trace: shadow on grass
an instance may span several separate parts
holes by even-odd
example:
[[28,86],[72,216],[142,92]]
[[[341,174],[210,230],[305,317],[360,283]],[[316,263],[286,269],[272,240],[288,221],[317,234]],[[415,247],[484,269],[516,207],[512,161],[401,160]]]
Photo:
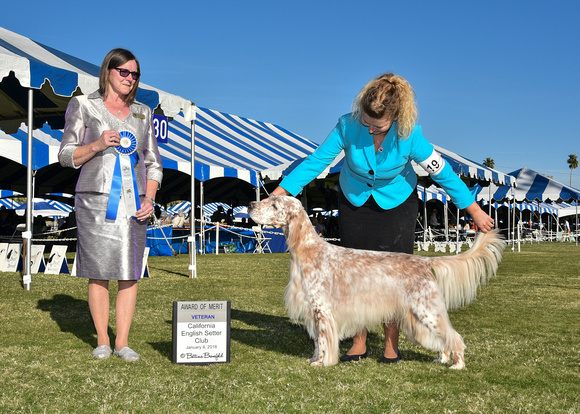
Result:
[[[282,317],[264,314],[255,312],[231,309],[231,319],[252,327],[244,328],[230,328],[230,336],[232,340],[254,348],[290,355],[299,356],[304,356],[313,352],[314,346],[306,331],[302,326],[294,324],[286,317]],[[161,342],[150,342],[149,344],[162,355],[171,360],[172,358],[172,342],[163,341]],[[172,324],[172,321],[167,321],[168,324]]]
[[[68,295],[58,295],[54,295],[52,299],[42,299],[38,301],[37,309],[50,313],[50,317],[57,323],[62,332],[70,332],[89,345],[93,348],[97,346],[97,339],[94,331],[94,327],[87,300],[80,300]],[[113,336],[109,327],[109,333],[111,337]]]
[[[314,350],[314,343],[304,328],[300,325],[293,323],[286,317],[275,316],[256,312],[231,309],[231,319],[250,326],[246,328],[230,328],[231,339],[250,347],[292,356],[310,358]],[[367,345],[370,357],[378,359],[382,356],[384,348],[384,336],[370,331],[367,337]],[[426,352],[417,352],[413,350],[403,349],[402,353],[405,360],[431,362],[434,358]],[[167,341],[149,343],[155,350],[168,359],[172,361],[172,342]],[[347,352],[352,343],[352,339],[341,340],[341,354]],[[173,321],[165,321],[170,325]]]
[[154,270],[168,274],[178,276],[185,277],[189,278],[189,271],[185,272],[178,272],[170,270],[166,268],[158,267],[149,265],[148,267],[150,271]]

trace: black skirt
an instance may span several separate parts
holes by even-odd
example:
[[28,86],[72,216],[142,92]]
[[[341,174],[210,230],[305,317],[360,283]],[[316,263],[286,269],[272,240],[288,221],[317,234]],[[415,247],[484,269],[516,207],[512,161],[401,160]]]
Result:
[[372,196],[360,207],[353,206],[340,191],[339,198],[339,222],[342,247],[379,251],[398,252],[412,254],[415,240],[415,230],[418,211],[418,199],[416,191],[413,191],[406,201],[392,209],[385,210],[378,205]]

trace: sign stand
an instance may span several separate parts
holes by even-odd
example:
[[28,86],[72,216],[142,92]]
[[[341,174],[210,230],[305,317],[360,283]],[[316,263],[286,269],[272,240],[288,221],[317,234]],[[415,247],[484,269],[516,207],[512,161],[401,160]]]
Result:
[[22,245],[18,244],[10,243],[7,247],[3,265],[2,271],[7,272],[16,272],[22,268]]
[[45,245],[31,245],[31,274],[35,274],[44,272],[46,268],[44,259],[44,255]]
[[173,363],[189,365],[205,365],[217,363],[226,363],[230,361],[230,345],[231,305],[230,301],[202,301],[182,302],[174,301],[173,306]]
[[53,245],[46,268],[44,274],[70,274],[69,270],[66,257],[67,245]]

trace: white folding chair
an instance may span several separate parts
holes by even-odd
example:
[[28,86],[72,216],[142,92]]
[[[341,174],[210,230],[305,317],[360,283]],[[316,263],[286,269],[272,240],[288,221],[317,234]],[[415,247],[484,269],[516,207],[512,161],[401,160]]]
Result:
[[270,238],[266,238],[262,230],[261,226],[252,226],[252,230],[255,236],[256,245],[253,253],[264,253],[267,251],[271,253],[271,250],[269,246]]

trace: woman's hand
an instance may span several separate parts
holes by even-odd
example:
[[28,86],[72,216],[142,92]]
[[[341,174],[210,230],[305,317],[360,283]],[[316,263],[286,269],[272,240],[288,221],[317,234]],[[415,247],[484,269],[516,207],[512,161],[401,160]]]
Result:
[[110,147],[116,147],[120,145],[120,137],[119,133],[115,130],[106,130],[108,131],[103,131],[99,138],[95,143],[97,147],[95,150],[97,151],[103,151]]
[[120,145],[120,136],[118,132],[114,130],[106,130],[108,131],[103,131],[99,138],[95,141],[77,148],[73,154],[73,162],[75,166],[79,166],[87,162],[91,159],[98,153],[104,151],[110,147],[116,147]]
[[141,202],[141,209],[137,211],[135,217],[140,221],[146,221],[153,214],[154,210],[154,203],[148,198],[144,198]]
[[278,185],[270,194],[270,196],[289,196],[290,194],[288,191],[283,188],[279,186]]
[[494,220],[486,213],[482,210],[476,202],[465,209],[472,218],[475,224],[480,231],[486,233],[494,228]]

